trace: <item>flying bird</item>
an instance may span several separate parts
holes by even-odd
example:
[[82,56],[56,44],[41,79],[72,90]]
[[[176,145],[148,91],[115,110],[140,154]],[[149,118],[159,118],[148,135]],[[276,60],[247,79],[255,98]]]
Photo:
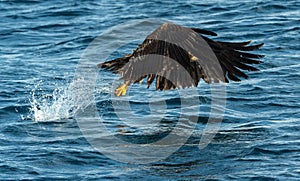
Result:
[[240,81],[240,78],[249,78],[243,71],[259,71],[251,64],[258,64],[262,62],[258,60],[264,56],[246,52],[259,49],[264,44],[250,45],[251,41],[241,42],[232,42],[214,41],[206,36],[218,36],[214,32],[202,29],[185,27],[171,23],[164,23],[149,35],[146,38],[133,52],[122,57],[102,63],[98,64],[98,67],[108,70],[121,75],[124,83],[115,89],[115,96],[121,96],[126,95],[126,91],[131,84],[136,83],[140,83],[145,79],[148,88],[155,81],[156,90],[167,90],[179,88],[196,87],[201,79],[208,83],[229,82],[229,80],[236,81]]

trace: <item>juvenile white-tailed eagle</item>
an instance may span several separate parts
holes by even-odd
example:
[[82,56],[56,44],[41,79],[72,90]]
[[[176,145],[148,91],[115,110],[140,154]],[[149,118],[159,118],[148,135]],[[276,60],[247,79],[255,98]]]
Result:
[[236,81],[240,81],[240,77],[249,78],[242,70],[253,71],[257,71],[258,69],[248,64],[256,64],[260,63],[259,58],[264,56],[245,52],[259,49],[263,44],[248,46],[251,41],[243,42],[227,42],[215,41],[203,35],[217,36],[216,33],[206,30],[195,28],[189,28],[169,23],[165,23],[158,28],[153,32],[147,36],[143,43],[139,45],[132,53],[116,59],[99,64],[98,67],[106,69],[121,75],[124,80],[124,84],[118,87],[115,91],[116,96],[125,95],[129,85],[134,83],[141,82],[146,79],[148,87],[155,81],[156,86],[156,90],[166,90],[178,88],[184,88],[193,86],[197,87],[201,78],[207,83],[229,82],[229,80]]

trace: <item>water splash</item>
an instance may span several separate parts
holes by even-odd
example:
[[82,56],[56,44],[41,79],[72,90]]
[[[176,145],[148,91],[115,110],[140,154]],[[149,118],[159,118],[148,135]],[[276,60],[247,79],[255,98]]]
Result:
[[107,84],[100,86],[93,87],[89,85],[83,77],[73,78],[72,82],[68,82],[63,79],[52,81],[40,81],[36,82],[33,89],[31,90],[29,102],[30,102],[30,110],[28,116],[21,115],[22,119],[31,119],[38,122],[57,121],[74,118],[77,111],[80,110],[84,110],[88,106],[95,101],[93,96],[91,94],[101,95],[105,100],[112,92],[110,88],[111,85]]
[[31,93],[31,97],[30,102],[31,105],[30,112],[31,117],[36,121],[54,121],[66,119],[73,117],[74,113],[77,110],[74,106],[74,102],[72,98],[72,93],[70,84],[68,85],[56,85],[59,83],[56,83],[55,87],[56,87],[52,92],[48,93],[47,92],[43,90],[43,86],[41,81],[40,83],[36,84],[34,88]]

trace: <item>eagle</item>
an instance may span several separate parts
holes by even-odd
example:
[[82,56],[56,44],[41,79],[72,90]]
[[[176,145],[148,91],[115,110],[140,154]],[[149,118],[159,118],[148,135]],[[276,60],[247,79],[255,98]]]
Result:
[[214,41],[207,36],[217,36],[216,32],[198,28],[190,28],[171,23],[164,23],[151,33],[146,38],[132,53],[127,54],[123,57],[114,59],[103,63],[97,64],[99,68],[107,70],[120,75],[125,82],[115,89],[115,96],[124,96],[129,86],[135,83],[142,83],[145,79],[148,88],[154,81],[156,90],[166,90],[193,87],[197,87],[201,79],[208,83],[214,83],[234,81],[241,81],[241,78],[247,79],[248,77],[243,71],[259,71],[252,65],[261,63],[260,59],[263,55],[247,52],[259,49],[264,44],[249,45],[252,41],[236,42]]

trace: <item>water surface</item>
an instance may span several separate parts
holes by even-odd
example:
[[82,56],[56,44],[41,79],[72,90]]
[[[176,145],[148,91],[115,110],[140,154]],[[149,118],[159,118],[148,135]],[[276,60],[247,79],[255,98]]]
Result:
[[[260,1],[223,1],[219,0],[209,1],[151,1],[142,3],[137,1],[89,1],[79,2],[70,0],[62,1],[47,1],[32,0],[28,1],[0,1],[0,36],[0,73],[0,179],[110,179],[140,179],[144,178],[155,179],[260,179],[297,180],[300,176],[300,103],[300,65],[299,61],[300,33],[300,3],[296,1],[278,1],[274,0]],[[157,162],[144,165],[127,164],[113,160],[95,150],[86,140],[73,116],[77,109],[71,97],[71,90],[76,68],[84,51],[95,38],[114,26],[133,20],[140,20],[145,18],[164,19],[186,26],[204,28],[218,33],[217,40],[236,41],[253,40],[254,43],[266,43],[259,53],[266,55],[262,64],[256,66],[262,71],[249,73],[250,79],[237,83],[227,84],[226,108],[223,121],[219,132],[208,146],[203,149],[197,148],[201,136],[200,132],[205,126],[209,116],[211,95],[209,86],[201,83],[196,97],[201,101],[201,109],[195,131],[185,145],[167,158]],[[111,131],[123,131],[128,141],[142,143],[159,140],[161,133],[166,134],[176,122],[179,115],[180,100],[189,97],[182,97],[175,91],[168,93],[148,90],[143,86],[134,86],[130,96],[134,97],[130,105],[136,116],[133,120],[142,121],[143,117],[158,119],[164,114],[164,119],[158,127],[147,125],[143,131],[126,127],[117,119],[111,105],[110,86],[115,76],[107,72],[102,72],[96,87],[96,97],[99,115],[102,115]],[[148,101],[161,98],[167,101],[167,114],[160,112],[159,103],[152,105],[153,110],[149,110]],[[132,42],[112,54],[113,58],[130,52],[139,42]],[[149,137],[136,137],[132,140],[130,136],[148,135],[153,134]]]

